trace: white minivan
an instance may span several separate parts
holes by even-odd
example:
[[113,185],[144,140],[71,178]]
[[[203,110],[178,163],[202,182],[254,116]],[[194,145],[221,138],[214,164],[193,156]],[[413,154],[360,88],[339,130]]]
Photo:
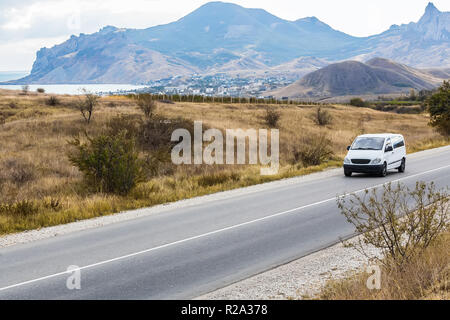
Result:
[[383,177],[387,175],[387,170],[396,169],[400,172],[404,172],[406,164],[406,149],[404,137],[399,134],[367,134],[356,137],[352,145],[347,148],[348,153],[344,160],[344,170],[345,176],[350,177],[354,173],[372,173],[377,174]]

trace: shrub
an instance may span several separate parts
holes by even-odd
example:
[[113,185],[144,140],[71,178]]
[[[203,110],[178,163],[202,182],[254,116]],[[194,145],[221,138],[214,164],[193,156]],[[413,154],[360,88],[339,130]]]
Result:
[[301,140],[298,146],[294,147],[293,152],[294,162],[301,162],[305,167],[309,166],[320,165],[324,161],[330,159],[333,154],[331,147],[332,141],[324,134],[317,134],[319,135],[311,134],[313,135],[304,136]]
[[445,136],[450,136],[450,81],[444,81],[443,85],[439,88],[438,92],[434,94],[427,100],[428,110],[430,114],[430,125],[437,128],[440,133]]
[[89,93],[86,91],[84,91],[84,98],[78,101],[78,102],[77,106],[86,122],[87,123],[89,124],[96,106],[98,105],[98,102],[99,96]]
[[267,125],[271,128],[277,128],[278,126],[279,121],[281,117],[281,113],[271,108],[267,108],[264,117],[264,119]]
[[325,126],[331,124],[332,120],[332,117],[330,113],[326,110],[322,110],[321,106],[317,109],[317,113],[315,115],[314,122],[319,125],[321,126]]
[[174,168],[170,158],[171,147],[178,142],[171,142],[171,136],[173,131],[178,128],[184,128],[188,130],[193,134],[193,125],[192,121],[181,119],[167,119],[160,116],[153,116],[144,120],[138,115],[120,115],[109,120],[107,131],[108,135],[117,135],[122,131],[126,138],[136,140],[138,148],[146,154],[145,162],[146,166],[146,172],[148,176],[153,176],[173,173]]
[[51,96],[47,99],[46,104],[50,106],[55,106],[60,104],[60,103],[59,99],[55,96]]
[[367,245],[371,245],[381,250],[385,259],[380,262],[389,264],[393,262],[396,266],[401,266],[415,256],[422,253],[439,235],[449,227],[449,195],[447,190],[437,191],[433,183],[429,184],[422,182],[417,182],[415,188],[411,189],[399,184],[394,186],[390,183],[383,186],[381,191],[376,189],[366,190],[362,198],[354,193],[348,197],[338,197],[337,202],[342,214],[346,217],[348,222],[354,225],[356,232],[362,234],[356,248],[365,254]]
[[350,105],[358,107],[368,107],[368,103],[367,103],[360,98],[354,98],[350,100]]
[[142,122],[140,115],[126,114],[120,114],[112,118],[108,122],[107,127],[107,131],[108,135],[112,135],[112,136],[120,134],[121,132],[125,132],[126,139],[135,139],[138,137],[141,130]]
[[45,89],[41,88],[37,88],[36,92],[37,91],[39,93],[45,93]]
[[29,85],[22,85],[22,93],[25,95],[27,95],[29,91],[30,88]]
[[139,159],[134,140],[132,139],[127,139],[125,131],[114,136],[110,135],[103,135],[93,138],[88,138],[87,144],[82,144],[79,139],[75,139],[69,142],[76,150],[69,153],[69,159],[72,164],[78,167],[83,174],[89,186],[100,192],[123,194],[127,194],[136,184],[142,180],[144,176],[143,167],[144,163]]
[[148,94],[139,94],[136,96],[137,102],[139,107],[147,118],[148,118],[152,117],[156,109],[157,105],[155,101],[153,99],[152,95]]
[[181,118],[177,119],[168,119],[158,116],[154,116],[154,117],[147,119],[141,124],[138,137],[138,141],[140,145],[146,152],[150,152],[158,150],[162,148],[167,149],[176,144],[178,142],[171,142],[171,136],[174,130],[180,128],[186,128],[193,136],[193,128],[194,126],[192,121],[186,120]]

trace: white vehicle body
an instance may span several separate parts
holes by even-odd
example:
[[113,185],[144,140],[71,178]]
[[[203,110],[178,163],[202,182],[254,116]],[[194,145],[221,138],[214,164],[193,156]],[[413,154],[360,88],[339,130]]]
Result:
[[358,136],[355,140],[352,145],[348,147],[348,153],[344,161],[344,172],[346,176],[350,176],[354,173],[375,173],[385,177],[387,170],[397,169],[400,172],[404,172],[406,164],[406,146],[404,137],[399,134],[388,134],[369,134]]

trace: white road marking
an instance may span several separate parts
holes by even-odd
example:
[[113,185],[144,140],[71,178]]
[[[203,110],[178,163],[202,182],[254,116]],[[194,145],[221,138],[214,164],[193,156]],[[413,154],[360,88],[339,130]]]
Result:
[[[148,249],[125,255],[111,259],[88,265],[79,268],[79,270],[87,269],[122,260],[154,251],[201,238],[226,231],[273,218],[284,215],[310,207],[336,200],[336,196],[328,199],[288,210],[267,216],[242,223],[220,229],[199,235],[180,240]],[[448,168],[450,167],[450,165],[449,165],[415,174],[391,181],[383,183],[370,187],[351,192],[346,193],[340,197],[342,197],[350,194],[354,194],[377,188],[387,184],[388,183],[393,183],[412,178]],[[61,272],[23,282],[0,288],[0,291],[4,291],[10,289],[37,282],[71,273],[73,271],[64,271]]]

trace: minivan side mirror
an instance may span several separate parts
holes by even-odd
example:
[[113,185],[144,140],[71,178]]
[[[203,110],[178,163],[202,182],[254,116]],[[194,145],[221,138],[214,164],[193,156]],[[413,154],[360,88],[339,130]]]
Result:
[[385,148],[385,152],[389,152],[393,151],[393,147],[392,146],[388,146]]
[[347,151],[349,151],[351,147],[352,146],[347,146]]

